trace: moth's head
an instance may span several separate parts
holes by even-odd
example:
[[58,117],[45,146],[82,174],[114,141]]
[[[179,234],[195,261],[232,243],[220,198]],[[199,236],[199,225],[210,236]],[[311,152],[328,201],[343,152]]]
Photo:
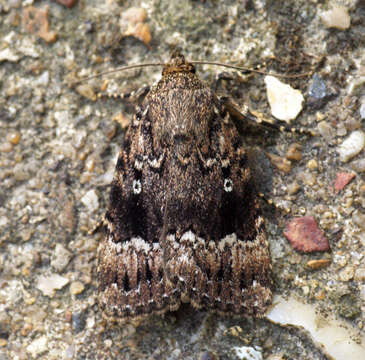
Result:
[[181,54],[180,50],[175,50],[172,54],[169,63],[165,64],[162,73],[163,76],[173,73],[195,73],[195,66],[185,60],[185,57]]

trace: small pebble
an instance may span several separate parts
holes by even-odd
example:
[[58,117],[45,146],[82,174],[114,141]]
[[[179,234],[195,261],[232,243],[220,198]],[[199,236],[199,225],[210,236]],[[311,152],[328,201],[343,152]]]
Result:
[[66,268],[73,254],[62,245],[63,244],[57,243],[51,259],[51,265],[56,271],[61,272]]
[[36,339],[31,343],[27,346],[27,352],[31,354],[32,358],[37,359],[39,358],[39,356],[48,350],[48,340],[46,336],[42,336]]
[[86,315],[84,311],[79,311],[81,312],[74,312],[72,315],[72,326],[73,330],[77,333],[81,331],[85,328],[86,322]]
[[236,353],[239,359],[250,360],[263,360],[263,356],[261,351],[259,351],[253,347],[244,346],[241,346],[237,347],[233,347],[233,349]]
[[324,235],[323,231],[319,228],[316,221],[313,216],[306,216],[299,218],[295,218],[288,224],[284,233],[294,249],[301,252],[308,253],[318,251],[325,251],[329,250],[329,244],[328,240]]
[[59,222],[62,227],[66,232],[71,233],[73,232],[76,225],[76,218],[74,205],[74,200],[67,200],[63,205],[58,217],[59,221]]
[[81,95],[90,100],[94,101],[98,98],[97,97],[92,87],[88,84],[82,84],[76,87],[76,91]]
[[65,359],[69,359],[70,360],[74,359],[75,353],[75,347],[72,345],[71,345],[67,347],[65,351]]
[[344,282],[347,282],[354,278],[354,268],[352,266],[348,266],[346,267],[340,271],[339,275],[339,279]]
[[125,21],[129,23],[135,23],[133,24],[144,22],[147,18],[147,12],[144,8],[138,7],[131,7],[122,13],[121,18],[122,21]]
[[334,137],[335,135],[335,131],[333,127],[328,123],[325,121],[321,121],[318,125],[317,127],[319,134],[323,137],[328,140]]
[[337,124],[336,132],[337,136],[343,137],[344,136],[348,134],[346,133],[348,133],[346,128],[344,122]]
[[327,91],[326,86],[323,80],[315,73],[313,76],[311,84],[310,84],[308,92],[309,96],[310,96],[318,100],[322,99],[327,95]]
[[23,8],[23,15],[22,20],[23,28],[28,32],[36,34],[47,42],[55,42],[57,38],[57,35],[55,31],[49,31],[48,12],[48,7],[39,8],[31,6]]
[[0,51],[0,63],[4,61],[15,62],[17,62],[20,58],[20,56],[13,50],[9,48],[6,48]]
[[146,45],[147,45],[151,42],[152,38],[150,30],[149,25],[144,23],[139,23],[135,25],[134,24],[133,28],[128,30],[125,34],[125,36],[133,36],[141,41]]
[[361,119],[365,119],[365,100],[363,100],[359,110]]
[[99,208],[99,204],[98,197],[95,190],[90,190],[81,198],[81,202],[88,208],[89,212],[92,212],[98,209]]
[[276,167],[281,171],[285,173],[290,173],[292,166],[290,161],[285,158],[282,157],[271,153],[267,153],[267,155],[269,158],[272,164]]
[[316,300],[324,300],[326,296],[326,292],[322,289],[318,291],[317,291],[314,297],[315,297]]
[[15,165],[13,169],[13,176],[15,180],[20,181],[28,180],[31,176],[32,175],[28,168],[27,168],[23,165],[25,164],[19,163]]
[[320,16],[323,23],[327,28],[335,28],[341,30],[345,30],[349,28],[350,26],[351,19],[348,13],[348,11],[346,7],[338,5],[334,5],[333,8],[328,11],[322,13]]
[[307,172],[303,172],[299,174],[298,175],[298,179],[302,181],[305,185],[310,186],[312,186],[311,187],[315,185],[317,180],[316,175],[313,173]]
[[16,131],[12,132],[14,131],[10,132],[9,132],[7,136],[7,139],[11,144],[16,145],[20,142],[21,136],[19,132]]
[[352,179],[354,179],[356,175],[353,173],[339,172],[336,174],[336,178],[334,186],[336,194],[337,193],[338,193],[345,188],[346,185],[352,181]]
[[361,124],[357,119],[351,118],[350,119],[346,119],[344,122],[344,124],[346,128],[349,132],[360,129],[361,128]]
[[352,218],[353,222],[362,229],[365,229],[365,214],[358,210],[353,213]]
[[23,327],[21,331],[21,335],[24,337],[28,335],[33,329],[33,324],[31,323],[26,323]]
[[354,275],[354,280],[357,281],[361,281],[361,282],[365,281],[365,267],[359,267],[361,268],[357,268]]
[[169,360],[178,360],[182,358],[183,358],[181,349],[177,348],[170,352],[168,359]]
[[326,267],[330,264],[330,260],[328,259],[316,259],[314,260],[310,260],[307,262],[307,266],[312,269],[315,270],[321,269]]
[[337,151],[338,152],[340,156],[340,160],[343,162],[347,162],[352,158],[361,152],[365,145],[365,135],[363,131],[358,130],[351,133],[349,137],[348,137],[338,146]]
[[70,282],[69,281],[68,279],[57,274],[52,274],[48,276],[42,276],[44,275],[39,276],[36,284],[36,288],[40,290],[45,296],[53,297],[56,289],[57,290],[61,289]]
[[75,135],[74,133],[73,140],[73,145],[75,148],[79,150],[80,149],[85,145],[87,135],[86,131],[82,130],[80,131],[78,131]]
[[300,187],[300,185],[296,182],[294,182],[290,184],[287,187],[287,191],[289,195],[293,195],[297,193],[299,191]]
[[152,38],[149,25],[143,22],[147,19],[147,14],[146,9],[133,7],[129,9],[122,14],[121,21],[121,29],[125,28],[126,23],[127,25],[127,30],[125,31],[122,30],[124,36],[132,36],[142,41],[145,45],[149,45]]
[[360,298],[364,303],[365,301],[365,284],[361,284],[359,287],[359,294]]
[[291,120],[295,119],[302,109],[304,98],[300,91],[292,88],[291,86],[284,83],[272,76],[265,76],[265,82],[267,89],[267,95],[271,110],[273,116],[280,120],[286,121],[289,124]]
[[302,159],[302,155],[301,151],[302,147],[300,144],[296,143],[292,143],[288,148],[286,154],[286,158],[290,160],[300,161]]
[[325,115],[321,112],[317,111],[319,112],[316,112],[316,121],[319,122],[324,120],[325,119]]
[[314,159],[312,159],[308,161],[307,164],[307,168],[311,170],[316,170],[318,167],[318,162]]
[[5,142],[0,144],[0,152],[10,152],[14,149],[13,148],[12,144],[8,142]]
[[74,281],[76,282],[71,283],[70,288],[70,292],[72,295],[76,295],[81,294],[84,290],[85,288],[82,282],[78,281]]
[[94,170],[95,166],[95,160],[91,157],[89,157],[85,162],[85,170],[89,172],[92,172]]

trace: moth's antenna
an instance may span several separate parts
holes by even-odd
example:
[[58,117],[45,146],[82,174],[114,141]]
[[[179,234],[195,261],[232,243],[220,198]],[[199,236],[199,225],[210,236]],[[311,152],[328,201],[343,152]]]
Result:
[[[311,72],[299,74],[289,75],[273,73],[270,73],[258,70],[232,65],[227,64],[223,63],[206,61],[190,61],[191,64],[198,65],[210,65],[219,66],[223,67],[230,68],[242,71],[247,71],[256,73],[264,75],[271,75],[276,77],[287,78],[293,78],[304,77],[312,75]],[[77,85],[81,83],[95,78],[114,73],[127,70],[146,67],[153,66],[164,66],[168,64],[162,63],[145,63],[143,64],[138,64],[125,66],[114,69],[96,74],[79,80],[72,83],[73,85]]]
[[139,68],[151,66],[163,66],[166,64],[162,63],[147,63],[143,64],[138,64],[125,66],[114,69],[96,74],[85,78],[83,78],[77,81],[73,82],[73,85],[76,85],[82,82],[86,81],[99,77],[109,74],[115,73],[121,71]]
[[252,72],[264,75],[269,75],[277,77],[286,78],[293,78],[304,77],[312,75],[312,73],[311,72],[298,74],[291,75],[272,73],[270,73],[258,70],[248,68],[244,67],[236,66],[223,63],[206,61],[190,61],[191,64],[207,65],[222,66],[220,67],[232,68],[237,70],[246,71]]

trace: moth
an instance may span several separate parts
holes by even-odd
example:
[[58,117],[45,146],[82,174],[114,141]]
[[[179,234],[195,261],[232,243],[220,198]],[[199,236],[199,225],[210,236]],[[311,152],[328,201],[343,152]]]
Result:
[[107,317],[127,320],[177,310],[182,302],[188,302],[198,309],[202,308],[227,315],[261,316],[272,302],[272,269],[268,244],[254,180],[248,162],[248,158],[241,138],[231,118],[226,102],[218,98],[213,91],[202,82],[196,74],[194,65],[188,62],[180,52],[174,52],[168,64],[163,67],[162,78],[147,94],[142,104],[136,111],[121,148],[110,193],[110,202],[106,217],[106,235],[98,250],[98,261],[99,305]]

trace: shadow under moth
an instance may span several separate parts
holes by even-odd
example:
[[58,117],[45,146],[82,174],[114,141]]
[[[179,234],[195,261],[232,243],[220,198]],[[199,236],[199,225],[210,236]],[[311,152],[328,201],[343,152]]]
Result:
[[229,315],[235,314],[261,316],[272,302],[272,270],[268,244],[254,180],[249,167],[247,155],[240,136],[230,117],[230,111],[222,100],[197,77],[193,64],[186,61],[179,52],[175,52],[163,70],[161,80],[149,92],[135,114],[128,130],[118,158],[110,195],[110,203],[106,215],[107,233],[98,250],[99,304],[106,316],[123,320],[174,311],[184,302],[189,302],[196,308],[202,308]]

